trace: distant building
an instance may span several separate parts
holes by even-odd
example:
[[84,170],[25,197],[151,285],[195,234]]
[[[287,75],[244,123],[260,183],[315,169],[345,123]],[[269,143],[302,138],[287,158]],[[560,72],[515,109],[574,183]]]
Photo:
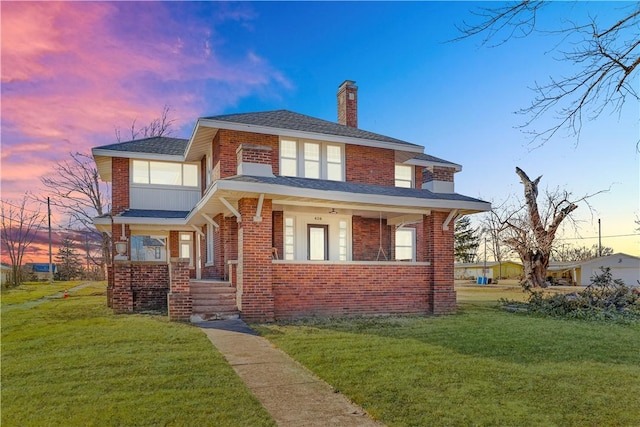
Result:
[[596,274],[601,272],[601,267],[610,268],[613,279],[620,279],[628,286],[640,286],[640,258],[623,253],[616,253],[611,255],[582,261],[570,262],[550,262],[548,269],[548,275],[556,279],[563,279],[573,284],[584,286],[588,286],[591,282],[591,278]]
[[[45,281],[49,279],[49,263],[26,263],[24,266],[26,272],[31,273],[35,276],[35,280],[40,281]],[[52,265],[54,276],[57,272],[57,268],[56,263]]]
[[524,269],[521,263],[513,261],[504,261],[501,263],[494,261],[489,261],[485,264],[484,262],[476,263],[456,263],[454,266],[454,278],[457,280],[462,280],[467,279],[474,280],[479,277],[486,277],[492,279],[521,279],[524,274]]
[[11,265],[3,263],[0,263],[0,286],[3,286],[11,281],[11,276],[12,270]]

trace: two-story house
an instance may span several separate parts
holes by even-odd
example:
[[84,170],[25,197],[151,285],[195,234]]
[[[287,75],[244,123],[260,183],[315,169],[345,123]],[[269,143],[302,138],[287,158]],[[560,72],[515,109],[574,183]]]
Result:
[[[338,124],[285,110],[199,118],[189,139],[156,137],[97,147],[92,150],[102,180],[112,183],[112,214],[94,219],[97,228],[111,232],[117,254],[109,270],[108,304],[118,313],[155,308],[167,308],[171,319],[188,320],[193,314],[203,318],[219,317],[236,312],[249,321],[266,321],[313,316],[449,313],[455,310],[453,232],[456,216],[490,210],[490,203],[455,193],[454,176],[462,166],[425,154],[422,146],[357,128],[357,86],[346,80],[338,89]],[[226,302],[214,295],[227,295]]]

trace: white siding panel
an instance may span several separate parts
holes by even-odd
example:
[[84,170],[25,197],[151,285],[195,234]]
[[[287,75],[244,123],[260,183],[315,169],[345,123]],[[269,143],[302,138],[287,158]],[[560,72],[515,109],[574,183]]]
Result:
[[186,211],[191,210],[200,199],[200,189],[167,189],[148,187],[143,188],[132,186],[130,190],[130,207],[133,209],[146,209],[169,210]]

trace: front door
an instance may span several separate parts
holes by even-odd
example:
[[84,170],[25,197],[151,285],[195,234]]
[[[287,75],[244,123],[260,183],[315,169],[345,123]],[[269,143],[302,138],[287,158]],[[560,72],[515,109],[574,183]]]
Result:
[[308,247],[307,256],[308,254],[308,260],[328,260],[328,225],[312,224],[308,224],[308,233],[307,237]]

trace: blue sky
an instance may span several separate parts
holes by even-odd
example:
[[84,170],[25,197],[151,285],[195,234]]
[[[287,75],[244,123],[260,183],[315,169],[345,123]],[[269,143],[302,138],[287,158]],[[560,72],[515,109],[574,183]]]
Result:
[[[604,112],[596,121],[585,123],[579,143],[561,134],[536,150],[517,127],[526,118],[513,113],[529,104],[533,97],[530,85],[572,71],[568,64],[556,61],[553,36],[534,35],[493,48],[481,47],[479,38],[447,43],[458,35],[455,25],[474,18],[470,11],[487,4],[472,2],[286,2],[228,3],[190,2],[20,3],[2,2],[2,198],[16,199],[27,189],[38,188],[38,177],[50,172],[51,162],[65,159],[70,151],[88,151],[90,147],[114,142],[114,127],[125,131],[134,119],[143,124],[158,116],[167,103],[176,121],[175,136],[188,137],[197,117],[228,113],[286,109],[328,120],[336,120],[336,88],[345,79],[355,80],[359,88],[359,127],[425,146],[425,152],[462,164],[464,170],[455,177],[458,192],[496,202],[522,191],[515,169],[518,165],[532,177],[543,175],[542,186],[567,188],[577,197],[610,188],[609,192],[590,199],[593,212],[584,204],[575,213],[582,222],[579,237],[568,231],[564,238],[597,236],[597,218],[602,220],[603,236],[635,234],[634,218],[640,214],[639,157],[637,150],[639,106],[635,103],[627,104],[621,115]],[[540,24],[546,28],[591,14],[611,20],[626,3],[558,2],[547,8]],[[640,237],[603,238],[603,245],[640,256]],[[565,241],[590,246],[595,239]],[[535,125],[541,129],[549,122],[541,121]]]

